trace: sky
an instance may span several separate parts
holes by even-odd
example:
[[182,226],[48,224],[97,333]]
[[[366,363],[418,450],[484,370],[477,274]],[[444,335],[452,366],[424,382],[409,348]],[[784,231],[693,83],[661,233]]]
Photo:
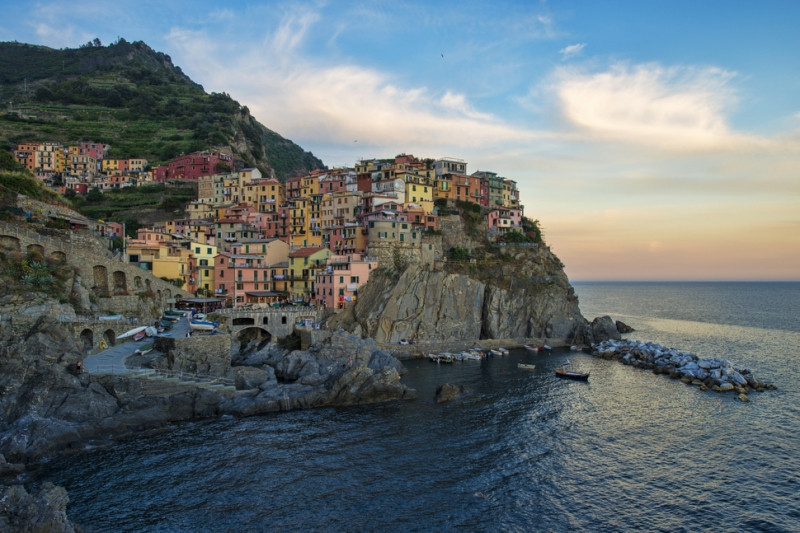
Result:
[[548,245],[562,261],[571,280],[800,280],[800,31],[800,2],[767,0],[643,1],[639,0],[573,1],[270,1],[140,0],[48,2],[3,2],[4,17],[0,21],[0,39],[71,49],[98,37],[103,44],[140,40],[166,55],[207,92],[224,92],[248,108],[259,122],[317,155],[328,167],[352,167],[361,159],[393,157],[402,153],[423,157],[465,159],[468,171],[491,171],[517,182],[526,217],[539,221]]

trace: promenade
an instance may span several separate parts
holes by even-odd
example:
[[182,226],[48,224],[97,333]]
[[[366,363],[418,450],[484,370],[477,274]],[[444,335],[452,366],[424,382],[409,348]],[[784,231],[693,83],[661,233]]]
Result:
[[[126,340],[95,354],[88,355],[82,362],[84,371],[92,374],[109,373],[115,374],[128,373],[134,371],[125,367],[125,359],[136,351],[136,349],[146,343],[153,342],[153,338],[146,337],[138,341]],[[184,337],[189,327],[188,322],[186,318],[181,318],[175,322],[170,331],[159,334],[161,336],[166,336],[177,338]]]

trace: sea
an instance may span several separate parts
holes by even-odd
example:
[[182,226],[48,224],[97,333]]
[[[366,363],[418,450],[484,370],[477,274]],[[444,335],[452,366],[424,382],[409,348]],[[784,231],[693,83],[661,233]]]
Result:
[[[68,489],[68,517],[93,532],[260,532],[264,531],[391,532],[733,531],[800,532],[800,283],[766,282],[574,282],[583,315],[589,319],[606,314],[636,329],[628,338],[652,341],[705,357],[722,357],[748,369],[778,389],[749,394],[749,404],[733,395],[711,392],[644,370],[563,348],[536,354],[517,349],[506,356],[446,365],[417,360],[405,362],[404,382],[419,392],[417,400],[366,406],[295,411],[240,419],[230,417],[189,423],[52,460],[37,471],[37,482],[50,481]],[[557,379],[553,370],[566,362],[591,374],[587,383]],[[435,389],[446,382],[468,388],[457,401],[436,404]],[[516,368],[519,361],[537,365],[533,371]]]

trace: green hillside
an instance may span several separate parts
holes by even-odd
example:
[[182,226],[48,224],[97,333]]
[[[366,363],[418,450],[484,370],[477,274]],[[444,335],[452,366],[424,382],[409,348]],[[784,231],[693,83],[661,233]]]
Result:
[[53,141],[65,144],[88,140],[112,145],[109,158],[144,157],[153,165],[163,163],[179,154],[208,149],[229,151],[242,166],[259,168],[266,177],[273,172],[280,179],[305,173],[316,168],[324,168],[324,164],[311,153],[267,128],[250,115],[249,110],[223,93],[208,94],[173,64],[169,56],[153,50],[142,42],[119,41],[106,47],[96,41],[75,49],[56,49],[21,43],[0,42],[0,148],[7,149],[20,142]]

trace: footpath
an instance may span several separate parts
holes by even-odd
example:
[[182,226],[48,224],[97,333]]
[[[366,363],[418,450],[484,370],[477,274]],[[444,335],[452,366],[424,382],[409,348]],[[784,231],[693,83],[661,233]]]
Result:
[[[128,373],[136,371],[135,369],[128,369],[125,365],[125,359],[136,351],[142,345],[153,341],[151,337],[146,337],[138,341],[125,340],[125,342],[109,347],[95,354],[88,355],[82,362],[84,372],[93,373],[108,373],[117,374]],[[184,337],[189,328],[188,322],[184,317],[175,322],[171,330],[160,334],[158,336],[180,337]]]

